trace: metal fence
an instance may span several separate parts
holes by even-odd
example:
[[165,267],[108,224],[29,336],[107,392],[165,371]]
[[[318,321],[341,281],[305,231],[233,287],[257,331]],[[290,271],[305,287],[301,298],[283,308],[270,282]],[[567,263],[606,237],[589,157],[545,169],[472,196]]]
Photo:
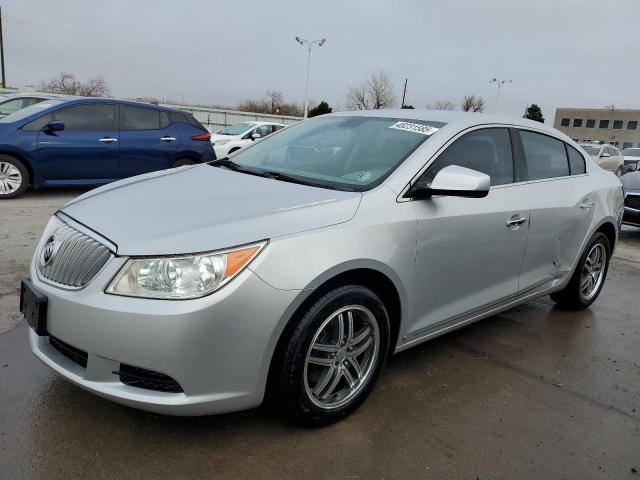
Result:
[[290,125],[303,120],[303,117],[284,116],[267,114],[244,112],[186,105],[166,104],[162,105],[191,112],[195,118],[214,133],[230,125],[243,122],[260,121],[279,123]]

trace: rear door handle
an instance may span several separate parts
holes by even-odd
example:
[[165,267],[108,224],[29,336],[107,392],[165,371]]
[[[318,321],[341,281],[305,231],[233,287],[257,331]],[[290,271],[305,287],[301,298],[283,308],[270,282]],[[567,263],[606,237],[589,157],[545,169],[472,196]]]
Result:
[[103,138],[101,138],[100,137],[99,142],[105,143],[109,143],[116,142],[119,140],[117,138],[107,137]]
[[506,224],[508,227],[512,227],[521,225],[527,222],[527,218],[523,217],[519,217],[521,218],[512,219],[506,222]]
[[586,201],[588,202],[584,202],[578,205],[579,208],[585,210],[589,209],[594,206],[594,202],[592,201]]
[[165,136],[166,137],[161,137],[161,140],[164,141],[168,142],[175,141],[176,139],[175,137]]

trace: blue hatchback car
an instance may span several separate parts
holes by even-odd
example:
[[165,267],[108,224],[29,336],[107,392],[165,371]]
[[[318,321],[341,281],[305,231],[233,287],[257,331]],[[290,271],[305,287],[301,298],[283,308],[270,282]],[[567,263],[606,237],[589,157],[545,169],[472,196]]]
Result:
[[46,187],[82,185],[93,186],[152,171],[214,160],[215,156],[210,140],[210,133],[190,113],[150,104],[110,99],[85,98],[68,100],[50,99],[25,108],[0,119],[0,199],[13,198],[24,192],[30,184],[34,189]]

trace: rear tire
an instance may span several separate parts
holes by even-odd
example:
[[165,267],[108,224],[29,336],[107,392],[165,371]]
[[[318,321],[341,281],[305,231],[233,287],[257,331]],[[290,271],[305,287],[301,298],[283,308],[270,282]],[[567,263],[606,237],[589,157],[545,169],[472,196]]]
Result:
[[25,165],[20,161],[8,155],[0,155],[0,199],[10,199],[18,196],[25,192],[28,187],[30,179],[29,173]]
[[190,165],[194,165],[199,163],[191,159],[185,158],[181,159],[176,160],[171,164],[171,168],[175,168]]
[[377,295],[367,288],[357,285],[346,285],[332,290],[315,301],[302,316],[289,334],[281,354],[274,365],[274,380],[271,386],[272,405],[276,400],[281,411],[285,416],[302,425],[316,427],[327,425],[345,417],[358,408],[371,392],[388,354],[390,334],[388,314],[384,305]]
[[593,235],[579,261],[570,281],[564,289],[550,295],[552,299],[561,307],[575,310],[587,308],[594,302],[599,295],[604,284],[609,265],[611,248],[607,236],[599,232]]

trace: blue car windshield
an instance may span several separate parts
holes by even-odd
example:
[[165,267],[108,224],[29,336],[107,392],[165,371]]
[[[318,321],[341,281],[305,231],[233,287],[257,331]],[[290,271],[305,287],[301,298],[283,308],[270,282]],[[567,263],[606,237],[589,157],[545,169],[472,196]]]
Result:
[[0,123],[11,123],[16,122],[35,114],[41,112],[46,109],[55,105],[61,104],[64,100],[50,99],[30,106],[10,114],[4,117],[0,118]]
[[255,144],[234,154],[231,159],[237,166],[255,174],[275,174],[274,179],[279,174],[316,186],[343,190],[360,191],[369,190],[380,183],[417,148],[445,123],[419,120],[405,120],[398,118],[355,116],[327,116],[304,121],[275,133]]

